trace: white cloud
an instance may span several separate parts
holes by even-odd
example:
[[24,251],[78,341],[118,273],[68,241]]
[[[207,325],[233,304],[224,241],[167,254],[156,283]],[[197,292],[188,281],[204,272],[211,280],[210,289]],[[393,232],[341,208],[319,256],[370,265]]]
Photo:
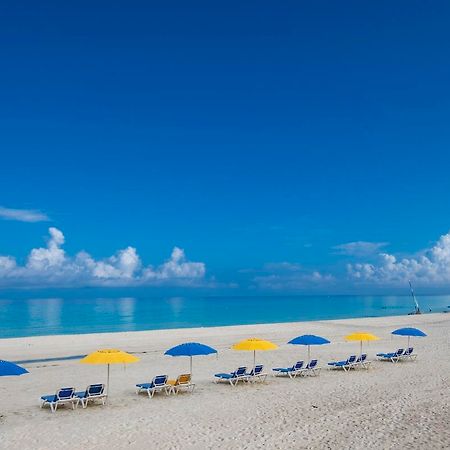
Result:
[[351,256],[355,256],[359,257],[372,255],[378,253],[380,249],[388,245],[388,243],[384,242],[376,242],[358,241],[341,244],[333,247],[337,252],[338,254]]
[[22,209],[13,209],[0,206],[0,219],[11,220],[26,222],[35,222],[50,221],[49,217],[44,213],[40,211],[36,210]]
[[350,277],[355,280],[367,283],[394,285],[405,285],[411,278],[416,284],[427,285],[448,285],[450,282],[450,233],[442,236],[431,248],[427,249],[416,256],[407,258],[398,258],[392,254],[384,253],[379,253],[377,263],[363,263],[349,264],[347,267]]
[[177,247],[175,247],[172,252],[170,259],[160,266],[156,268],[149,267],[144,270],[142,278],[150,280],[154,279],[158,280],[175,279],[192,279],[203,278],[205,274],[205,266],[203,263],[191,262],[186,261],[184,250]]
[[46,270],[50,268],[59,266],[65,262],[65,252],[60,248],[64,243],[64,236],[61,231],[53,227],[49,228],[50,239],[48,241],[46,248],[42,248],[32,249],[28,258],[27,267],[34,270]]
[[0,256],[0,285],[5,286],[109,286],[151,285],[158,284],[195,285],[200,283],[204,280],[206,271],[205,264],[200,262],[191,262],[187,260],[183,250],[177,247],[173,249],[170,259],[159,266],[155,267],[150,266],[144,267],[140,258],[135,248],[129,247],[118,251],[111,257],[99,260],[94,259],[89,253],[82,251],[78,253],[73,257],[68,256],[62,247],[65,241],[63,233],[57,229],[52,227],[48,229],[50,234],[46,247],[32,249],[29,254],[24,265],[18,265],[16,259],[11,256]]

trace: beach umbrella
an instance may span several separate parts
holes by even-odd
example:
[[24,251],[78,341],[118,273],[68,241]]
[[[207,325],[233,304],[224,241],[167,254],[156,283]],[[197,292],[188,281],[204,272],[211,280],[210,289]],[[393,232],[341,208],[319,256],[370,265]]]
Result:
[[303,345],[308,346],[308,361],[309,363],[311,359],[310,356],[310,346],[313,345],[321,345],[328,344],[331,342],[330,341],[322,337],[314,335],[303,335],[295,338],[288,342],[288,344],[299,345]]
[[360,343],[360,355],[362,355],[362,343],[368,341],[378,340],[380,339],[376,336],[370,333],[362,332],[357,332],[349,335],[345,337],[346,342],[347,341],[359,341]]
[[407,336],[408,338],[408,346],[409,348],[410,341],[410,337],[425,337],[427,336],[424,332],[419,329],[415,328],[401,328],[391,332],[391,334],[403,336]]
[[217,350],[201,343],[190,342],[188,343],[184,343],[169,349],[163,354],[175,357],[182,356],[190,357],[190,373],[192,377],[192,357],[195,356],[207,355],[217,353]]
[[24,374],[29,373],[26,369],[11,362],[3,360],[0,360],[0,376],[19,376]]
[[120,350],[116,349],[102,349],[94,352],[81,359],[80,363],[86,364],[99,365],[107,365],[107,395],[109,391],[110,367],[111,364],[125,364],[137,362],[140,360],[135,356]]
[[256,351],[266,351],[278,349],[277,345],[269,341],[256,338],[251,338],[239,342],[233,345],[232,349],[240,351],[253,351],[254,360],[253,369],[256,365]]

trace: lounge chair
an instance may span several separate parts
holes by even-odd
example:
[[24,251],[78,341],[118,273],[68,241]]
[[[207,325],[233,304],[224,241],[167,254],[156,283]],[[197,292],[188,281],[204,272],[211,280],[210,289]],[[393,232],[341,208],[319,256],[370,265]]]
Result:
[[401,359],[405,359],[407,358],[412,359],[416,359],[417,355],[418,354],[414,354],[413,351],[414,349],[411,347],[403,351],[405,352],[398,357]]
[[312,359],[307,365],[307,366],[300,370],[300,375],[305,376],[316,376],[320,373],[320,368],[316,365],[318,364],[318,360],[316,359]]
[[40,408],[48,404],[52,412],[56,411],[59,405],[70,404],[73,410],[78,406],[79,398],[75,396],[75,388],[71,387],[67,387],[58,389],[54,395],[46,395],[41,397],[41,401]]
[[277,376],[283,376],[287,375],[291,378],[295,378],[296,376],[300,374],[303,367],[304,362],[302,361],[297,361],[293,366],[285,368],[280,368],[280,367],[271,369],[275,372],[274,375]]
[[142,383],[136,385],[136,393],[138,394],[142,392],[147,392],[148,396],[152,398],[156,392],[160,392],[164,391],[169,396],[171,389],[171,385],[167,383],[168,377],[167,375],[159,375],[153,378],[152,382],[148,383]]
[[247,368],[243,366],[244,367],[239,367],[236,371],[229,373],[219,373],[214,375],[216,379],[215,380],[216,384],[217,383],[221,381],[229,382],[232,386],[236,386],[239,381],[240,380],[244,381],[247,377],[246,372]]
[[100,400],[104,406],[107,396],[105,392],[105,384],[92,384],[87,387],[85,391],[81,392],[76,392],[75,395],[81,402],[83,408],[87,407],[89,401],[93,402],[96,400]]
[[354,368],[356,361],[356,355],[351,355],[347,360],[343,361],[339,361],[329,362],[328,365],[329,365],[331,369],[343,369],[344,371],[348,371],[352,368]]
[[361,354],[357,359],[354,365],[355,368],[360,367],[360,368],[369,369],[369,367],[371,363],[371,361],[367,360],[367,354]]
[[245,381],[252,382],[257,382],[255,381],[264,382],[267,376],[267,373],[263,373],[263,370],[264,366],[262,365],[257,365],[248,373],[246,373],[246,377]]
[[405,349],[401,348],[396,351],[397,352],[385,353],[379,353],[376,355],[380,360],[389,361],[394,362],[392,363],[398,362],[400,358],[404,353],[404,350]]
[[195,384],[191,382],[191,374],[182,374],[178,376],[176,380],[168,380],[167,383],[171,386],[170,388],[170,392],[174,394],[178,394],[179,391],[184,389],[188,391],[189,392],[193,392],[194,388],[195,388]]

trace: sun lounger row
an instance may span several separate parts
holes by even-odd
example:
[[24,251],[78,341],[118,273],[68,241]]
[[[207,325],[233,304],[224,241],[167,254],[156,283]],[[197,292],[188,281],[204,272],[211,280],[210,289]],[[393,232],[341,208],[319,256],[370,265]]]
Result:
[[388,353],[378,353],[376,356],[381,360],[385,360],[393,362],[393,363],[398,362],[405,359],[414,359],[418,356],[417,355],[413,353],[413,348],[411,347],[405,350],[402,348],[398,349],[396,352]]
[[156,392],[163,392],[167,395],[173,394],[177,395],[180,391],[185,390],[189,392],[193,391],[195,387],[195,383],[192,383],[190,374],[182,374],[175,380],[169,380],[167,375],[159,375],[153,378],[152,382],[146,383],[141,383],[136,385],[136,393],[138,394],[144,392],[146,392],[151,399]]
[[100,400],[104,406],[107,395],[105,392],[105,384],[94,384],[88,386],[85,391],[76,392],[74,387],[67,387],[58,389],[54,395],[46,395],[41,397],[41,408],[47,405],[49,406],[52,412],[55,412],[60,405],[70,405],[73,409],[77,408],[79,403],[81,402],[83,408],[86,408],[89,402],[93,402],[96,400]]
[[367,354],[363,354],[358,357],[355,355],[351,355],[347,360],[337,361],[333,361],[328,363],[331,369],[343,369],[344,371],[348,371],[352,369],[362,368],[364,369],[368,369],[372,361],[367,360]]
[[[107,397],[104,384],[92,384],[87,387],[85,391],[76,392],[74,387],[66,387],[58,389],[55,394],[41,396],[41,408],[48,405],[53,413],[62,405],[70,405],[74,410],[81,401],[83,409],[87,407],[89,402],[100,400],[104,406]],[[182,374],[176,379],[170,380],[167,375],[157,375],[151,382],[136,384],[136,390],[138,394],[144,392],[151,398],[158,392],[163,392],[167,395],[176,394],[182,391],[192,392],[195,387],[190,374]],[[216,383],[224,382],[236,387],[239,381],[250,383],[259,382],[264,382],[267,376],[262,365],[257,365],[249,371],[243,366],[232,372],[226,373],[218,373],[214,375]],[[314,359],[305,365],[303,361],[297,361],[293,366],[273,368],[274,376],[287,376],[292,379],[301,376],[317,376],[320,371],[318,360]],[[330,369],[341,369],[345,371],[360,368],[368,369],[371,363],[367,358],[367,354],[363,354],[358,357],[354,355],[349,356],[346,360],[329,362]],[[403,359],[415,359],[417,355],[413,353],[413,348],[401,349],[391,353],[378,353],[377,357],[382,360],[397,362]]]

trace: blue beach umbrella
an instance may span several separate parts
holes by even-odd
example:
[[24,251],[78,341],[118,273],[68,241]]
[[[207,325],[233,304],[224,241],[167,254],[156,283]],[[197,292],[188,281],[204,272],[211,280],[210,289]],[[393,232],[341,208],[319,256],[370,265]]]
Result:
[[11,362],[0,360],[0,376],[18,376],[27,373],[29,373],[26,369]]
[[427,335],[422,331],[416,328],[410,328],[406,327],[408,328],[401,328],[393,331],[390,333],[394,335],[407,336],[408,338],[408,346],[409,348],[410,341],[410,337],[426,337]]
[[217,353],[217,350],[204,344],[191,342],[189,343],[183,343],[168,350],[163,354],[176,357],[181,356],[185,356],[190,357],[190,373],[192,376],[192,357],[195,356],[209,355],[210,354]]
[[313,345],[321,345],[328,344],[331,342],[330,341],[322,337],[314,335],[303,335],[295,338],[288,342],[289,344],[298,345],[304,345],[308,346],[308,361],[309,363],[311,359],[310,356],[310,346]]

